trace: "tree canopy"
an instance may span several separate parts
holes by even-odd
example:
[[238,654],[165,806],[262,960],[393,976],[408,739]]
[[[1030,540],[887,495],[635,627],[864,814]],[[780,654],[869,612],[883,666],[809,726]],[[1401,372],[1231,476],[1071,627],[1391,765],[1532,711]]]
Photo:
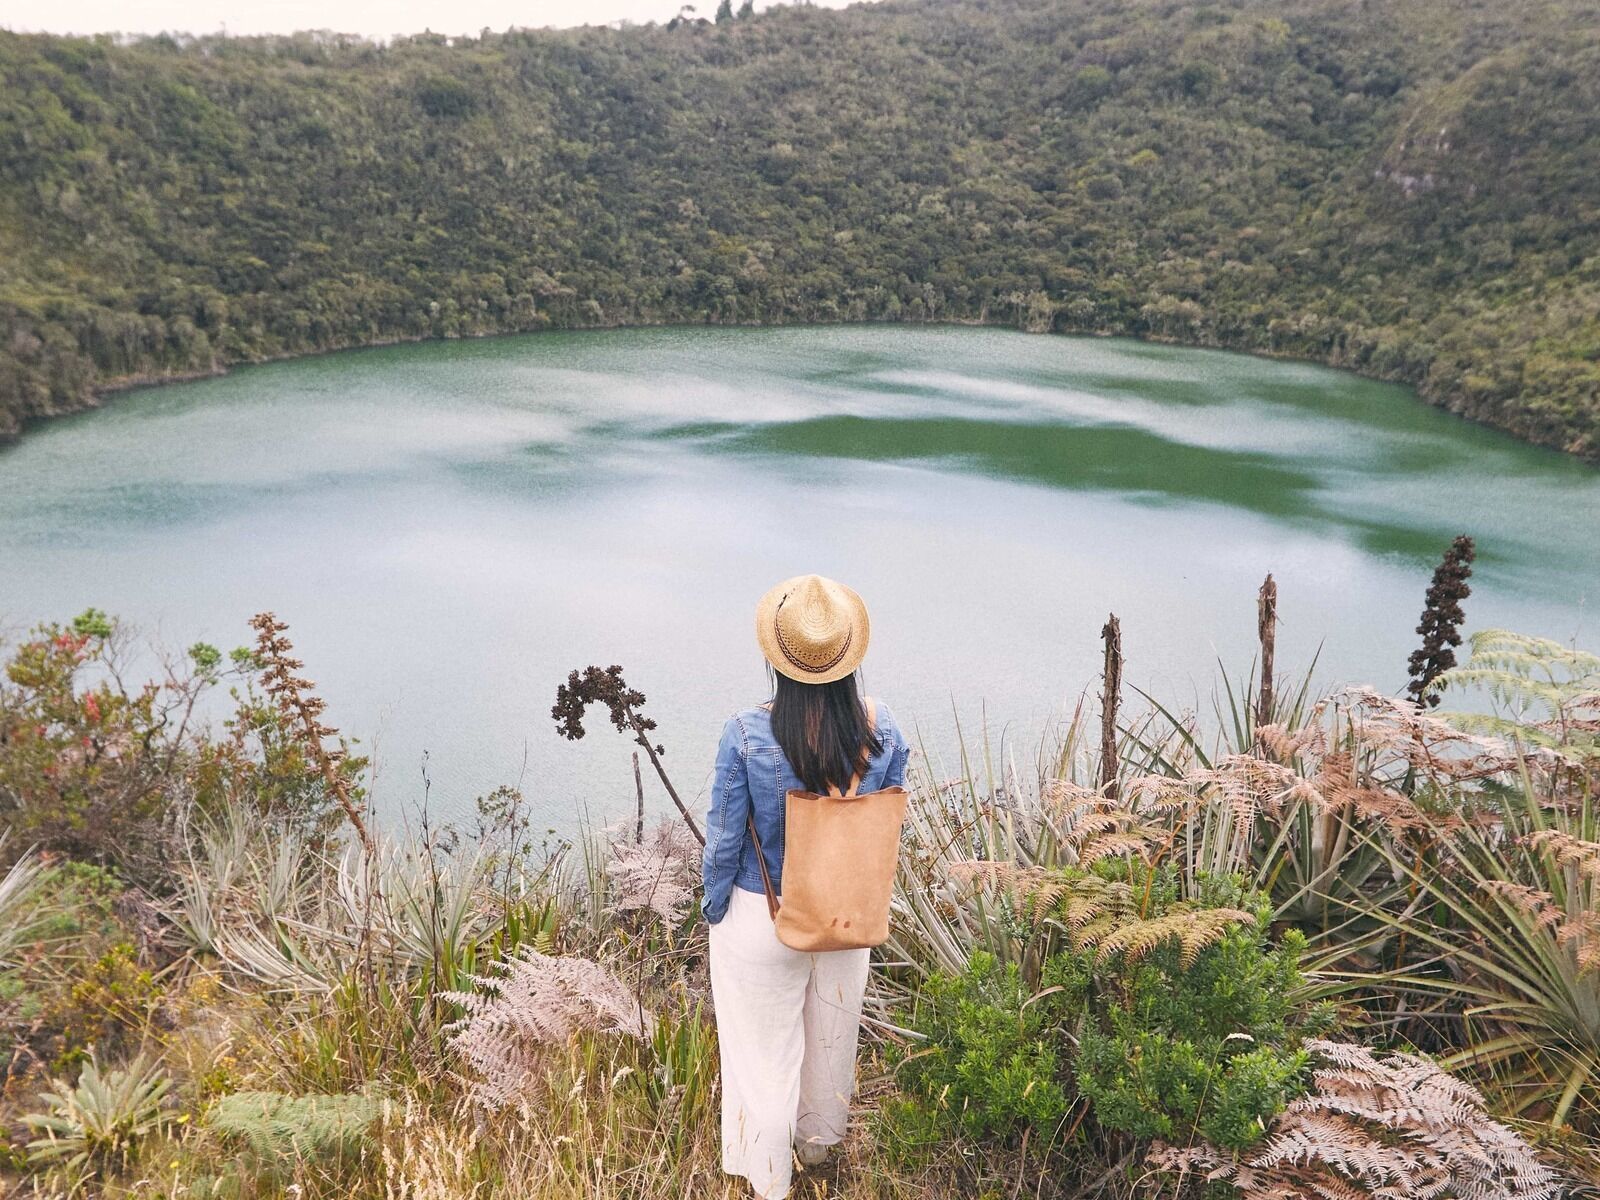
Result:
[[0,436],[122,383],[211,371],[236,362],[398,339],[647,322],[986,321],[1041,331],[1113,332],[1313,359],[1416,385],[1427,400],[1537,442],[1600,460],[1600,4],[1593,0],[890,0],[837,11],[797,6],[661,25],[410,37],[383,44],[323,32],[259,38],[81,38],[0,33]]

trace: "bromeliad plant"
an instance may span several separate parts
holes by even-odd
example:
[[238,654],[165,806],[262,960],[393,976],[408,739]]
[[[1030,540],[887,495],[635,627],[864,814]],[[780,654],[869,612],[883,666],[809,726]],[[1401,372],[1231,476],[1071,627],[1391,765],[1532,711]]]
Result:
[[28,1161],[37,1166],[62,1166],[76,1182],[101,1165],[130,1154],[139,1140],[157,1131],[167,1118],[161,1105],[172,1084],[161,1064],[141,1055],[122,1067],[104,1070],[92,1054],[74,1085],[59,1081],[42,1096],[46,1110],[24,1116],[24,1123],[37,1135],[28,1145]]
[[1505,738],[1523,749],[1512,768],[1484,782],[1464,820],[1440,829],[1441,856],[1409,863],[1411,884],[1426,904],[1389,919],[1402,933],[1448,957],[1452,971],[1416,974],[1395,983],[1445,997],[1460,1012],[1461,1032],[1444,1063],[1473,1072],[1514,1114],[1590,1133],[1600,1129],[1600,768],[1600,660],[1547,641],[1491,631],[1474,638],[1469,663],[1441,677],[1441,687],[1482,687],[1497,704],[1492,714],[1453,715],[1453,721]]

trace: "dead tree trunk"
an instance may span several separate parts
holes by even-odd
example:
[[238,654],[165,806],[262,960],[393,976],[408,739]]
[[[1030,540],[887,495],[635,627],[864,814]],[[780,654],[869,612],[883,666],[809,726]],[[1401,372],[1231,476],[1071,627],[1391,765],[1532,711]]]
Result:
[[1100,790],[1105,797],[1113,800],[1119,797],[1118,776],[1119,758],[1117,746],[1117,716],[1123,663],[1119,621],[1114,613],[1108,615],[1108,620],[1102,630],[1104,645],[1104,660],[1101,726]]
[[1261,669],[1260,684],[1255,714],[1256,728],[1273,721],[1275,636],[1277,617],[1277,586],[1273,577],[1269,572],[1258,593],[1258,637],[1260,645]]

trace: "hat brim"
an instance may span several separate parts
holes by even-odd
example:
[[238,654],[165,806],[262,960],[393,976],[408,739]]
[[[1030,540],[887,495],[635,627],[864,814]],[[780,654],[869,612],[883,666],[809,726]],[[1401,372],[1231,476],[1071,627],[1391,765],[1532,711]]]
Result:
[[852,633],[849,649],[839,663],[825,671],[813,672],[799,668],[789,661],[778,641],[776,615],[783,597],[807,576],[797,576],[783,582],[768,591],[758,603],[756,614],[756,635],[763,655],[777,672],[799,682],[818,685],[834,682],[853,673],[864,659],[870,637],[870,623],[866,605],[855,591],[844,584],[832,581],[844,594],[849,607]]

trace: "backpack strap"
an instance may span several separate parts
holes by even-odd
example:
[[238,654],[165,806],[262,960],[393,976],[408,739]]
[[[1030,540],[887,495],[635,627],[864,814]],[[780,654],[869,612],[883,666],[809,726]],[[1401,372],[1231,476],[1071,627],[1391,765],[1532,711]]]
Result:
[[747,816],[747,828],[756,852],[764,891],[771,919],[776,922],[780,906],[771,881],[760,839],[751,812]]

